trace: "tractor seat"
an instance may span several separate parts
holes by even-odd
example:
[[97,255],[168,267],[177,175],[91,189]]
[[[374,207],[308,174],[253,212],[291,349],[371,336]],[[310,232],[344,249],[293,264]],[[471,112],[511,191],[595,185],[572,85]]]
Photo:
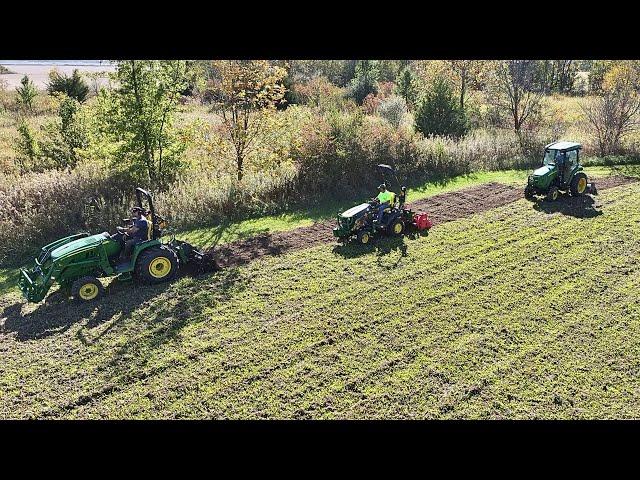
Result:
[[147,219],[147,240],[151,240],[153,237],[153,231],[154,227],[153,222],[152,215],[149,215]]

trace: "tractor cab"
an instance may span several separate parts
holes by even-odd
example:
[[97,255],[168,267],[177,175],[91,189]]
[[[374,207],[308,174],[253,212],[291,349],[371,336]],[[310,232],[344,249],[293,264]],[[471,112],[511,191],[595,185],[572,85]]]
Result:
[[579,164],[579,153],[582,148],[580,144],[573,142],[556,142],[546,146],[543,161],[543,167],[553,168],[554,167],[558,169],[559,180],[563,184],[567,184],[567,179],[571,178],[572,174],[577,168]]

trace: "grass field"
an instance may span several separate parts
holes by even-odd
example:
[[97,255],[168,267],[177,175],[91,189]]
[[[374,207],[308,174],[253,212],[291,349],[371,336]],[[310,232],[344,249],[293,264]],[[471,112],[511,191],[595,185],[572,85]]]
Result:
[[637,261],[640,250],[640,185],[636,184],[601,191],[595,213],[580,219],[552,208],[539,208],[523,200],[472,217],[438,225],[426,237],[383,240],[369,247],[324,245],[278,257],[272,257],[196,279],[187,277],[167,286],[122,288],[99,304],[72,308],[59,303],[23,306],[16,292],[0,297],[4,325],[0,340],[0,417],[5,418],[44,417],[97,418],[639,418],[640,414],[640,306],[640,267]]

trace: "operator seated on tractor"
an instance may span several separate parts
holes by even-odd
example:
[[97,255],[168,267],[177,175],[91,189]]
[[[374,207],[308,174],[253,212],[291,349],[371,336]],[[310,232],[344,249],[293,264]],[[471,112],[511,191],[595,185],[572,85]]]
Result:
[[387,190],[386,186],[384,183],[378,186],[379,192],[376,199],[379,203],[377,220],[373,220],[378,223],[382,222],[384,211],[388,208],[392,207],[395,201],[395,193]]
[[556,155],[555,162],[558,169],[560,183],[564,183],[565,170],[566,158],[566,154],[567,153],[558,151]]
[[[124,247],[121,251],[119,261],[126,261],[130,258],[134,246],[149,239],[149,227],[150,223],[143,214],[145,211],[140,207],[135,207],[131,210],[133,223],[130,227],[122,232],[130,238],[125,241],[123,238],[124,243]],[[124,235],[120,234],[122,238]]]

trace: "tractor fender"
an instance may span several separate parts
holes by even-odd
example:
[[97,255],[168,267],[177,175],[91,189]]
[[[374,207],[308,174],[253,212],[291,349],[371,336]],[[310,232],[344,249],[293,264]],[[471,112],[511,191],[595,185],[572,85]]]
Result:
[[149,240],[142,242],[138,244],[134,247],[131,259],[131,265],[135,265],[140,254],[141,253],[149,248],[158,246],[162,246],[161,240],[155,239],[153,240]]

